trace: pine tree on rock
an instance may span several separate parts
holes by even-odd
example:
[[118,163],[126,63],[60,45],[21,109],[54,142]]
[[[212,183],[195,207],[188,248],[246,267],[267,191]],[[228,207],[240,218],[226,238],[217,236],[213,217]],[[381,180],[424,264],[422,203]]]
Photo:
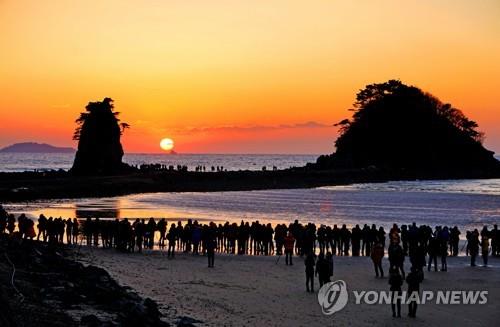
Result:
[[499,170],[499,163],[494,157],[494,153],[484,148],[482,144],[485,135],[478,130],[477,123],[469,119],[459,110],[414,86],[408,86],[397,80],[390,80],[386,82],[368,85],[358,93],[354,105],[352,118],[343,120],[336,125],[340,127],[339,136],[335,142],[336,152],[330,155],[318,157],[316,166],[321,169],[342,168],[356,168],[373,167],[392,170],[399,169],[430,172],[455,170],[460,171],[467,171],[471,169],[488,170]]
[[71,172],[76,175],[114,174],[123,172],[131,168],[121,161],[124,153],[120,140],[122,133],[129,125],[125,123],[121,123],[118,118],[119,112],[114,112],[113,99],[104,97],[103,101],[91,102],[86,106],[86,112],[82,112],[76,121],[77,125],[73,138],[78,141],[78,148]]

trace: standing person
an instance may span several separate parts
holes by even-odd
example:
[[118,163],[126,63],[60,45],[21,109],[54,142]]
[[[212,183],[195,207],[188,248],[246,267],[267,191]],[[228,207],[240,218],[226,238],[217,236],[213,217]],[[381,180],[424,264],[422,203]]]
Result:
[[99,217],[96,217],[92,225],[93,229],[92,228],[94,242],[94,246],[98,247],[99,245],[99,237],[101,224],[100,223]]
[[314,254],[310,252],[306,257],[305,262],[304,260],[305,265],[306,281],[306,288],[307,292],[309,292],[313,293],[314,291],[314,279],[315,259]]
[[352,230],[351,236],[352,252],[352,256],[359,256],[360,254],[361,245],[362,231],[358,224]]
[[328,262],[327,262],[323,253],[320,253],[318,259],[316,263],[316,274],[318,277],[319,283],[321,288],[324,284],[330,282],[329,271],[329,267]]
[[34,221],[30,219],[27,219],[26,222],[26,238],[32,240],[33,240],[36,235],[34,228]]
[[406,278],[406,281],[408,285],[408,292],[409,300],[408,298],[409,308],[409,312],[408,316],[414,318],[416,317],[417,305],[419,301],[420,284],[423,280],[423,272],[416,267],[412,266],[411,271]]
[[[84,223],[83,228],[83,232],[85,236],[87,246],[91,246],[92,226],[93,223],[90,217],[87,217]],[[49,241],[51,241],[52,237],[51,233],[49,231]],[[49,220],[52,221],[51,217],[50,216]]]
[[192,228],[191,239],[191,244],[193,244],[193,254],[198,255],[200,246],[199,247],[201,240],[201,229],[199,225],[197,220],[195,220]]
[[40,236],[42,236],[42,239],[45,243],[46,239],[46,230],[47,218],[42,214],[39,215],[37,227],[38,227],[38,234],[36,239],[39,240]]
[[12,214],[11,213],[8,217],[7,224],[7,229],[9,233],[9,235],[12,235],[14,233],[16,222],[15,216]]
[[458,256],[459,244],[459,237],[461,233],[460,232],[457,226],[454,226],[450,234],[450,239],[452,251],[451,251],[453,256]]
[[383,278],[384,274],[382,266],[382,259],[384,256],[384,248],[382,244],[383,243],[377,242],[373,247],[371,251],[371,258],[373,262],[375,270],[376,276],[376,278],[378,278],[380,273],[380,277]]
[[73,224],[71,218],[69,218],[65,221],[66,227],[66,242],[67,244],[71,244],[72,238],[72,232]]
[[438,272],[437,265],[437,255],[440,249],[439,246],[439,242],[437,238],[435,237],[431,237],[430,241],[429,239],[428,252],[429,257],[428,264],[428,271],[432,270],[431,269],[432,261],[434,264],[434,271]]
[[408,253],[408,249],[409,245],[408,246],[409,241],[409,237],[408,226],[406,225],[402,225],[401,230],[401,241],[403,245],[403,250],[405,255],[409,254]]
[[153,249],[154,247],[154,242],[155,232],[157,228],[156,222],[155,222],[154,218],[151,217],[148,221],[148,223],[147,224],[143,222],[144,224],[144,247],[146,248]]
[[487,267],[488,263],[489,245],[489,240],[487,236],[483,236],[481,242],[482,256],[483,262],[483,266],[486,267]]
[[391,300],[392,316],[400,318],[401,316],[401,304],[402,290],[401,288],[403,284],[403,280],[401,276],[397,267],[391,267],[389,273],[390,274],[389,278],[389,282],[391,294]]
[[209,235],[206,242],[206,246],[208,262],[208,266],[209,268],[213,268],[214,266],[215,250],[216,246],[216,241],[212,235]]
[[138,252],[141,253],[142,251],[144,238],[145,232],[145,224],[144,220],[141,220],[137,219],[134,223],[134,229],[136,244],[138,248]]
[[445,226],[440,232],[440,238],[439,236],[440,241],[440,245],[441,265],[441,271],[447,272],[447,261],[448,251],[449,235],[448,228]]
[[288,232],[288,234],[285,238],[285,261],[286,265],[293,265],[293,264],[292,260],[294,247],[295,239],[291,232]]
[[391,243],[388,249],[388,255],[391,268],[392,266],[396,266],[401,272],[403,279],[405,278],[404,265],[405,255],[404,250],[399,244],[399,238],[395,238],[391,240]]
[[469,252],[471,256],[471,265],[472,267],[476,266],[476,258],[478,254],[479,250],[479,233],[477,229],[475,229],[470,235],[470,239],[468,244],[469,246]]
[[169,231],[167,235],[168,242],[168,246],[167,253],[168,258],[174,258],[175,254],[175,247],[177,239],[177,229],[175,225],[176,224],[172,224]]
[[334,269],[334,265],[333,256],[331,252],[329,250],[326,255],[326,260],[328,265],[329,271],[329,282],[332,277],[333,277]]
[[377,235],[377,241],[381,243],[384,248],[385,248],[386,240],[386,233],[383,227],[379,227],[379,229]]
[[159,246],[162,250],[165,246],[165,244],[167,229],[167,223],[164,217],[158,222],[157,227],[160,235],[159,242]]
[[79,223],[77,219],[78,218],[73,218],[72,233],[72,240],[73,244],[77,244],[78,243],[79,227]]
[[492,256],[496,256],[500,255],[500,230],[498,230],[498,226],[495,224],[491,232],[491,236]]

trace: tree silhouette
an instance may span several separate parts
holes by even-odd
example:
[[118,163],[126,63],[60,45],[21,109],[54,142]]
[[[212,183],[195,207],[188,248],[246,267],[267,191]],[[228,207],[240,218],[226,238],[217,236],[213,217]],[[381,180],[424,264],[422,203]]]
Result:
[[121,162],[124,152],[120,142],[120,138],[123,132],[129,125],[125,123],[120,123],[119,117],[119,112],[114,112],[113,100],[110,98],[104,98],[102,102],[90,102],[86,107],[86,112],[82,112],[76,121],[77,125],[73,138],[79,141],[78,147],[73,166],[71,171],[75,174],[110,174],[120,172],[129,166]]
[[405,168],[417,170],[454,169],[498,167],[498,162],[491,152],[483,147],[484,134],[478,130],[477,123],[469,119],[459,110],[414,86],[408,86],[397,80],[390,80],[384,83],[368,85],[358,92],[354,105],[352,118],[343,120],[335,125],[340,126],[339,135],[335,143],[336,149],[335,154],[319,157],[316,164],[322,168],[358,168],[372,166],[383,168]]

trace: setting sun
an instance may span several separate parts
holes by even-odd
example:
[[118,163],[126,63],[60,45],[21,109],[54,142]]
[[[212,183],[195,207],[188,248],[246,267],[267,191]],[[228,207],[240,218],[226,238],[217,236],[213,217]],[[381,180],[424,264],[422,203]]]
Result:
[[174,145],[174,143],[172,139],[168,138],[165,138],[161,140],[160,145],[161,149],[166,150],[164,151],[169,151],[173,149]]

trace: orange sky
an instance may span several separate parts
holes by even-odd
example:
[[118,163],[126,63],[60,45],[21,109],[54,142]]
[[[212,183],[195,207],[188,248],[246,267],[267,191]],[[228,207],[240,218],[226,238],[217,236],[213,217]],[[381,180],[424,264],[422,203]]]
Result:
[[194,153],[331,153],[336,131],[331,125],[348,116],[356,91],[367,84],[397,77],[406,83],[418,86],[461,109],[487,133],[486,146],[500,153],[500,2],[496,0],[401,1],[395,0],[323,1],[155,0],[92,0],[78,1],[0,0],[0,147],[19,141],[40,141],[62,146],[75,145],[71,139],[75,120],[88,102],[112,96],[123,120],[131,125],[123,140],[126,152],[160,152],[159,142],[162,137],[171,137],[176,143],[175,151]]

